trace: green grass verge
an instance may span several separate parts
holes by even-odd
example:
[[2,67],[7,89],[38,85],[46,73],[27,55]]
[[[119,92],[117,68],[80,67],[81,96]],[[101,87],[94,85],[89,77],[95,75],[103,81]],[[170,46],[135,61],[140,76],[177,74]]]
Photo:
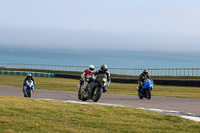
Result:
[[[71,74],[80,75],[84,72],[80,72],[66,71],[61,71],[49,70],[33,69],[15,68],[0,68],[0,70],[5,70],[20,71],[25,71],[40,72],[52,73],[56,73]],[[196,76],[150,76],[154,79],[157,79],[155,78],[160,79],[200,79],[200,77]],[[126,78],[138,78],[138,76],[122,75],[115,74],[111,74],[111,77]]]
[[[79,84],[79,80],[72,79],[58,78],[37,77],[36,77],[35,76],[36,83],[36,87],[34,88],[40,89],[57,90],[64,91],[68,91],[77,92],[77,84]],[[200,98],[200,87],[189,87],[171,86],[167,86],[155,85],[153,90],[152,93],[153,96],[159,96],[178,97],[196,98]],[[107,94],[113,94],[132,95],[137,95],[137,93],[136,89],[138,85],[139,84],[125,84],[115,83],[111,83],[109,87],[108,86],[108,90]],[[9,86],[22,87],[23,79],[24,81],[25,76],[9,75],[0,75],[0,85]]]
[[64,132],[62,133],[71,132],[75,133],[82,132],[104,132],[112,133],[120,132],[151,133],[155,132],[170,133],[183,133],[185,132],[196,133],[200,132],[200,124],[196,122],[192,121],[176,116],[164,115],[149,111],[127,107],[117,107],[94,105],[86,105],[69,103],[65,103],[56,101],[36,100],[27,98],[11,97],[4,97],[0,96],[0,132],[6,132],[10,133],[15,132],[39,132],[43,133],[48,132]]

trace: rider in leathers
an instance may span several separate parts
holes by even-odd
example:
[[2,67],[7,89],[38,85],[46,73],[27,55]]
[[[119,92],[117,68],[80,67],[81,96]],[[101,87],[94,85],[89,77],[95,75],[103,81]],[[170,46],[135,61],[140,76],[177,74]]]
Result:
[[84,82],[86,79],[87,75],[92,75],[94,73],[94,69],[95,69],[94,65],[91,65],[87,68],[89,69],[86,69],[83,73],[83,74],[80,80],[80,88],[84,83]]
[[[25,86],[27,80],[32,80],[35,87],[35,82],[34,77],[30,74],[32,73],[28,73],[26,78],[24,79],[23,86]],[[33,86],[33,90],[34,92],[34,88]],[[24,90],[23,89],[23,91],[24,91]]]
[[148,79],[152,80],[148,73],[148,70],[146,69],[144,69],[143,73],[140,74],[139,79],[139,89],[141,90],[142,89],[142,85],[143,85],[145,79]]
[[[96,75],[104,73],[107,75],[108,80],[109,84],[111,82],[110,75],[110,71],[109,73],[108,69],[107,65],[103,64],[103,66],[102,64],[100,70],[97,71],[93,74]],[[107,92],[107,87],[103,87],[103,92]]]

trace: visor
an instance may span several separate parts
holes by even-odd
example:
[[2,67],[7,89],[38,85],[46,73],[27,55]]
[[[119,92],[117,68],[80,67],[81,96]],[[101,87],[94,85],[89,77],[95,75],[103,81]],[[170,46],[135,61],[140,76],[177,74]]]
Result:
[[89,68],[89,70],[93,71],[95,69],[93,68]]

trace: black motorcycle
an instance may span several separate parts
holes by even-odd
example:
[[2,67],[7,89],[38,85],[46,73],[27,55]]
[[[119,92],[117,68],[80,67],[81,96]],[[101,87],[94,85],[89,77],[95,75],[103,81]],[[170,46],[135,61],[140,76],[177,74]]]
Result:
[[80,100],[85,101],[90,99],[94,101],[95,102],[97,102],[100,98],[102,94],[103,90],[104,87],[108,87],[109,85],[107,78],[107,75],[105,74],[99,74],[95,77],[94,75],[86,77],[87,82],[81,87],[79,85],[78,92],[78,97]]

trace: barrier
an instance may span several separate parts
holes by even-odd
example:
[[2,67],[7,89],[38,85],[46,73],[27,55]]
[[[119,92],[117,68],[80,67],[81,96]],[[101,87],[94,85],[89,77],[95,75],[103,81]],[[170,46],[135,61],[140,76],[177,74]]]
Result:
[[[57,74],[49,73],[35,72],[19,71],[12,71],[0,70],[0,74],[9,75],[28,75],[26,74],[30,73],[34,76],[45,77],[54,77],[63,78],[76,79],[80,79],[81,77],[80,75],[66,74]],[[156,86],[157,85],[163,85],[180,86],[187,86],[196,87],[200,87],[200,80],[190,79],[153,79]],[[111,77],[112,84],[113,83],[123,83],[132,84],[136,84],[138,83],[138,79],[134,78],[113,78]]]
[[28,75],[26,74],[30,73],[34,76],[43,77],[52,77],[55,75],[52,73],[47,73],[39,72],[35,72],[21,71],[14,71],[0,70],[0,74],[5,75]]
[[[28,64],[10,63],[0,63],[0,68],[17,68],[34,69],[44,70],[61,71],[68,71],[79,72],[83,72],[89,66],[75,66],[59,65],[55,65],[37,64]],[[200,76],[200,68],[146,68],[149,70],[149,74],[152,76]],[[113,74],[126,75],[139,76],[142,72],[145,69],[139,68],[109,68],[110,73]],[[100,67],[96,67],[96,70],[100,69],[98,68]]]
[[[196,87],[200,87],[200,80],[186,79],[153,79],[155,85],[162,85],[177,86],[187,86]],[[121,83],[134,84],[138,84],[138,79],[134,78],[112,78],[111,76],[111,79],[112,83]],[[80,75],[60,74],[55,74],[54,77],[64,78],[75,79],[80,79],[81,77]]]

